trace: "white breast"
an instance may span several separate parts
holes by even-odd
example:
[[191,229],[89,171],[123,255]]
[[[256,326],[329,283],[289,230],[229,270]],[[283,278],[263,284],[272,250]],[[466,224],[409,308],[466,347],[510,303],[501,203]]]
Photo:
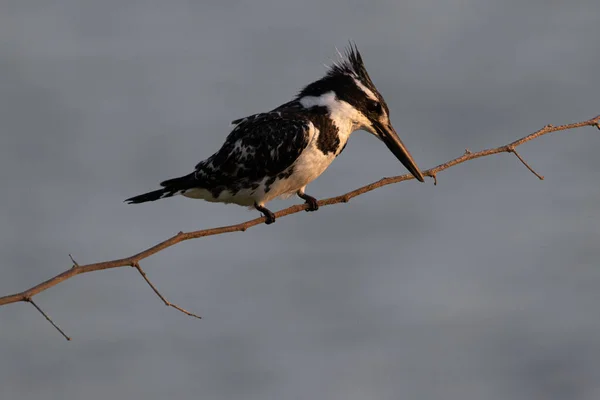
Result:
[[311,124],[312,137],[306,148],[300,155],[296,161],[290,168],[293,168],[293,172],[288,178],[275,181],[270,191],[264,195],[262,201],[267,202],[277,197],[285,198],[291,196],[317,178],[325,171],[337,156],[348,140],[349,134],[340,134],[340,144],[336,152],[324,154],[317,146],[320,131]]

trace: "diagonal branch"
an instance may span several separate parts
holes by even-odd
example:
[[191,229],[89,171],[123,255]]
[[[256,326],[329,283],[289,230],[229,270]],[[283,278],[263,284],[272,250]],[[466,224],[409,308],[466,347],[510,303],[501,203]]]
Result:
[[536,172],[520,155],[514,148],[511,148],[510,151],[511,152],[522,162],[524,166],[528,168],[533,174],[541,180],[544,180],[544,176],[541,175]]
[[[24,291],[10,295],[0,297],[0,306],[18,302],[31,302],[41,313],[45,315],[31,300],[33,296],[77,275],[97,271],[128,266],[134,266],[165,304],[194,317],[198,317],[167,301],[149,281],[139,266],[140,261],[178,243],[188,240],[231,232],[244,231],[265,221],[264,216],[238,224],[189,232],[181,232],[170,238],[130,257],[80,266],[72,258],[73,266],[69,269],[47,280]],[[588,120],[559,126],[548,125],[537,131],[506,145],[477,152],[466,151],[463,155],[447,162],[424,171],[422,175],[432,177],[436,184],[438,173],[458,164],[471,160],[499,153],[513,153],[533,173],[540,179],[544,178],[534,171],[515,150],[518,146],[549,133],[573,129],[588,126],[594,126],[600,129],[600,115]],[[385,178],[342,195],[321,200],[318,202],[319,206],[324,206],[347,202],[353,198],[381,187],[400,182],[415,179],[409,174]],[[306,204],[292,206],[281,210],[274,214],[278,218],[297,213],[306,209]]]
[[28,302],[34,306],[46,319],[63,337],[68,341],[72,340],[71,339],[70,337],[66,335],[64,331],[43,311],[31,298],[27,298],[29,299],[23,300]]

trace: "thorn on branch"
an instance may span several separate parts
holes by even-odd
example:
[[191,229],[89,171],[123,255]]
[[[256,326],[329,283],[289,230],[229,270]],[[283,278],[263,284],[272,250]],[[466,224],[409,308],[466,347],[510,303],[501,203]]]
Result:
[[[513,146],[509,146],[508,148],[508,152],[513,153],[533,174],[541,180],[544,180],[544,176],[541,175],[536,172],[520,155]],[[550,126],[552,125],[547,125]]]
[[429,175],[433,178],[434,182],[434,186],[438,185],[437,184],[437,173],[433,172],[430,172]]
[[80,266],[74,259],[71,254],[68,254],[73,264],[72,268],[79,268]]
[[64,338],[68,341],[71,341],[71,338],[65,334],[65,332],[56,324],[53,321],[33,300],[31,297],[27,297],[25,300],[34,306],[47,320],[55,329],[59,331]]
[[467,148],[465,150],[465,155],[469,155],[473,153]]
[[152,289],[159,298],[163,301],[166,306],[174,308],[185,314],[196,318],[201,319],[201,317],[184,309],[177,305],[168,301],[158,290],[152,283],[147,276],[137,261],[131,263],[132,267],[136,268],[143,278]]

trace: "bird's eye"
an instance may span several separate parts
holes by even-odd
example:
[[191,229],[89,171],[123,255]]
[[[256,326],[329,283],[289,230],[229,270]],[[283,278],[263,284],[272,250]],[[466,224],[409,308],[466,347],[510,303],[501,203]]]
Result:
[[381,111],[381,103],[373,100],[374,101],[368,101],[366,105],[367,110],[370,112],[376,113],[380,113]]

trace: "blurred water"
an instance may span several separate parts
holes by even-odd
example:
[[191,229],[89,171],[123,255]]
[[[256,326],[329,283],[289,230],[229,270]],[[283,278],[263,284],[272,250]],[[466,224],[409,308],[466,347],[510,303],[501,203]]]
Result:
[[[589,128],[553,134],[521,147],[520,153],[547,179],[539,182],[511,155],[499,155],[457,166],[439,175],[439,185],[408,183],[387,187],[340,205],[284,218],[272,226],[184,243],[144,261],[142,265],[166,297],[206,318],[198,322],[163,306],[133,269],[123,269],[80,276],[39,295],[38,302],[75,340],[66,343],[32,307],[22,304],[0,307],[0,398],[103,399],[107,398],[298,399],[600,399],[599,238],[598,131]],[[292,97],[300,87],[322,75],[339,47],[356,40],[372,77],[388,101],[397,131],[423,169],[471,150],[506,144],[549,123],[560,124],[589,118],[600,113],[596,92],[600,6],[594,1],[384,1],[276,2],[42,1],[4,1],[0,5],[0,236],[0,294],[22,290],[69,267],[68,252],[82,264],[130,255],[178,232],[239,222],[259,215],[240,207],[204,203],[180,198],[135,207],[122,204],[125,198],[154,188],[161,180],[184,173],[221,145],[232,119],[274,107]],[[335,195],[405,170],[371,135],[356,133],[342,156],[308,190],[317,197]],[[298,200],[274,203],[274,209]]]

